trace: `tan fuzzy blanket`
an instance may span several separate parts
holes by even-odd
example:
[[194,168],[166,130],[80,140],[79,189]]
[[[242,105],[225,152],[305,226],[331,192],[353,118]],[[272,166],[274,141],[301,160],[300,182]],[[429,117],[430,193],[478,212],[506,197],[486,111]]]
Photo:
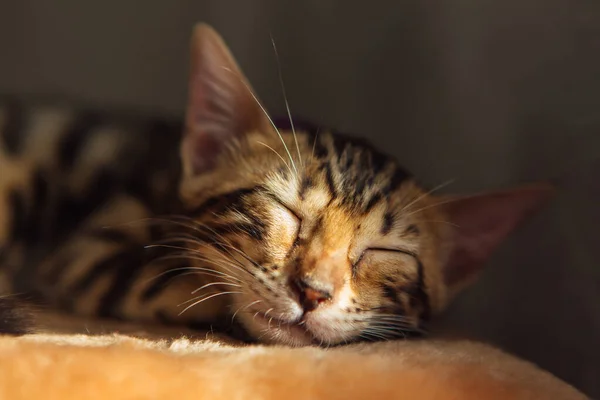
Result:
[[571,387],[532,365],[485,345],[466,341],[441,341],[427,340],[364,344],[327,349],[228,345],[216,340],[198,339],[153,340],[115,334],[94,336],[80,335],[37,334],[18,338],[0,337],[0,400],[37,399],[90,399],[175,399],[179,400],[264,399],[463,399],[583,399],[587,398]]

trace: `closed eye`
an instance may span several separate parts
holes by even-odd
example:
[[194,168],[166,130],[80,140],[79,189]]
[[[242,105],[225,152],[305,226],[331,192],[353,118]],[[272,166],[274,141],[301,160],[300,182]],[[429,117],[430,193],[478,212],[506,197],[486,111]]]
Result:
[[417,255],[415,253],[405,249],[387,248],[381,248],[375,247],[373,248],[367,248],[364,252],[363,250],[363,254],[367,251],[376,251],[393,252],[405,254],[410,256],[416,259],[418,259]]
[[[269,193],[267,193],[270,199],[278,205],[280,210],[287,216],[285,220],[281,220],[280,232],[285,232],[285,236],[290,237],[289,247],[287,251],[286,258],[288,258],[292,252],[298,245],[300,242],[300,236],[302,220],[296,212],[275,196]],[[291,229],[286,232],[286,227]]]
[[267,196],[284,208],[294,216],[298,221],[300,223],[302,222],[302,218],[292,209],[286,204],[282,201],[276,196],[271,193],[266,192]]
[[353,273],[357,273],[356,272],[360,263],[364,257],[368,252],[381,252],[398,253],[407,255],[415,259],[419,263],[420,263],[419,259],[416,253],[405,249],[392,248],[388,248],[372,247],[373,248],[368,248],[363,251],[352,267]]

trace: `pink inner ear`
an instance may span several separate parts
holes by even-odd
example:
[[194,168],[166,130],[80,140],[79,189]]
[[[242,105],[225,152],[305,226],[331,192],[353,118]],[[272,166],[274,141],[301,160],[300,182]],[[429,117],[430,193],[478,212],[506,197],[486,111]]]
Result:
[[193,138],[184,139],[184,145],[193,157],[189,160],[192,174],[195,174],[212,169],[216,165],[217,157],[219,154],[221,149],[221,145],[218,138],[205,132],[198,132],[194,134]]
[[185,137],[181,147],[184,170],[189,178],[211,170],[215,165],[224,148],[232,141],[259,127],[261,122],[259,107],[244,76],[220,36],[211,28],[205,25],[198,25],[194,31],[191,48],[191,64],[189,82],[189,96],[187,108]]
[[451,254],[444,271],[447,284],[454,285],[470,279],[476,275],[492,253],[515,228],[542,205],[554,191],[551,185],[539,184],[511,190],[483,194],[450,200],[444,207],[450,221],[457,226],[453,232]]

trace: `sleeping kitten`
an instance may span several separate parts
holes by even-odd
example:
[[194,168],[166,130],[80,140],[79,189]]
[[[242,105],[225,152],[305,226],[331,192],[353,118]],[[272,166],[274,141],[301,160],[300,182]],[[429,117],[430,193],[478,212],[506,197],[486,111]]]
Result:
[[238,322],[254,340],[295,345],[328,345],[363,340],[384,340],[422,332],[428,319],[443,310],[458,292],[471,283],[499,243],[549,196],[551,188],[542,184],[466,197],[438,196],[423,188],[395,160],[362,141],[323,129],[320,133],[293,126],[280,130],[263,108],[221,38],[207,25],[198,25],[193,33],[188,104],[183,129],[176,124],[125,117],[109,119],[94,113],[78,113],[59,107],[27,108],[17,103],[0,108],[0,270],[11,284],[11,290],[36,295],[40,302],[80,315],[191,325]]

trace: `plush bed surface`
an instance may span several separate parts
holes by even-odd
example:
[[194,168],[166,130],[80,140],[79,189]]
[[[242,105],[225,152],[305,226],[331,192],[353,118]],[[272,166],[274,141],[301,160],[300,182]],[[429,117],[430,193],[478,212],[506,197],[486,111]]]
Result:
[[0,338],[0,399],[181,399],[360,399],[364,398],[413,399],[580,399],[587,398],[571,387],[532,365],[485,345],[467,341],[448,341],[426,340],[363,344],[326,349],[316,348],[294,348],[229,344],[217,337],[192,339],[184,337],[173,339],[144,338],[118,334],[94,335],[40,333],[26,336]]

